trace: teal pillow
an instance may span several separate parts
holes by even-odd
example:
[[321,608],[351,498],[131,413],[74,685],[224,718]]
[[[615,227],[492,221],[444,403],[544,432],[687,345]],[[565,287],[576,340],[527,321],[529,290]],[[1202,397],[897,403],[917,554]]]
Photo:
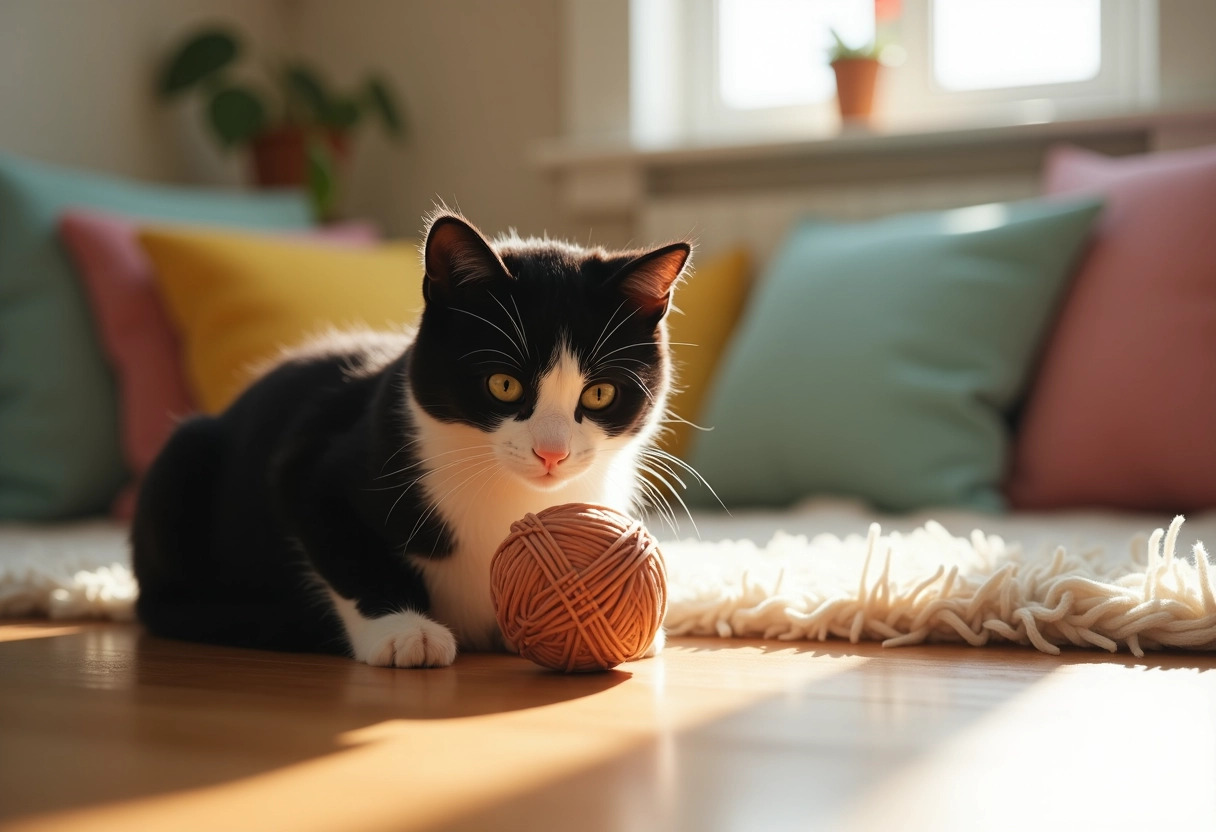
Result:
[[1007,417],[1022,393],[1037,350],[1100,206],[1097,201],[1033,201],[891,217],[857,224],[802,223],[787,238],[742,323],[710,399],[706,421],[713,431],[700,435],[691,459],[728,506],[787,504],[810,495],[829,494],[861,498],[882,509],[900,511],[935,505],[999,511],[1009,440]]
[[301,229],[311,225],[307,202],[300,194],[246,194],[143,184],[63,169],[0,153],[0,519],[52,520],[104,510],[125,478],[120,452],[116,387],[98,344],[87,300],[54,231],[59,214],[69,206],[85,206],[168,221],[207,223],[267,229]]

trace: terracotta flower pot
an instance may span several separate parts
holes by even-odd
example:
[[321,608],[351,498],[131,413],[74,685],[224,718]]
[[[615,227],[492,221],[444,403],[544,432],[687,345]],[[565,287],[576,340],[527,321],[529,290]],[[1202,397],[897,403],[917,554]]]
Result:
[[871,117],[873,110],[874,95],[880,64],[878,60],[871,58],[847,58],[834,61],[831,65],[836,77],[838,105],[843,121],[866,121]]
[[[304,128],[293,125],[284,125],[268,131],[256,137],[251,144],[253,171],[256,184],[261,187],[293,187],[305,184],[307,177],[307,151],[308,133]],[[350,138],[348,134],[336,131],[329,131],[323,135],[333,153],[334,160],[340,165],[346,161],[350,151]]]

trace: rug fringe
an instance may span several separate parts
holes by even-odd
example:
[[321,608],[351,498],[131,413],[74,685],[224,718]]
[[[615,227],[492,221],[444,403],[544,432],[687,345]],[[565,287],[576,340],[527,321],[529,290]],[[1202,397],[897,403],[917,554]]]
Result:
[[1139,558],[1134,544],[1125,563],[1108,565],[1101,550],[1070,552],[1061,545],[1047,557],[1030,558],[998,537],[976,531],[968,538],[955,537],[934,521],[909,534],[884,535],[874,523],[865,538],[820,536],[812,540],[778,533],[763,549],[747,542],[669,544],[663,548],[672,580],[667,626],[670,635],[708,635],[806,640],[877,640],[889,648],[932,641],[960,641],[977,647],[996,641],[1028,645],[1054,656],[1063,645],[1116,652],[1122,645],[1136,656],[1160,648],[1216,649],[1216,593],[1204,544],[1193,545],[1194,563],[1175,553],[1184,518],[1178,515],[1166,530],[1155,530]]
[[[894,647],[933,641],[955,641],[977,646],[999,642],[1027,645],[1054,655],[1066,646],[1115,652],[1123,647],[1136,656],[1161,648],[1216,649],[1216,589],[1206,547],[1196,541],[1189,557],[1176,554],[1184,518],[1178,515],[1168,527],[1132,542],[1124,560],[1112,562],[1101,548],[1071,551],[1062,546],[1043,556],[1027,556],[1016,546],[978,530],[958,538],[934,521],[906,534],[888,533],[873,523],[865,537],[820,535],[812,539],[779,532],[763,547],[751,541],[710,543],[690,541],[662,545],[669,574],[669,609],[665,624],[669,634],[797,640],[870,640]],[[86,523],[66,528],[0,530],[0,616],[48,615],[53,618],[131,619],[137,591],[123,531],[112,524]]]

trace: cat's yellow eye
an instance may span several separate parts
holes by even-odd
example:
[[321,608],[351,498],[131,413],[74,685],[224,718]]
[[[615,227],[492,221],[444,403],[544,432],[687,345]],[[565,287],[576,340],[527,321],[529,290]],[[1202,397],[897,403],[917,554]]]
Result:
[[488,380],[488,387],[491,394],[498,400],[505,403],[513,403],[522,398],[524,390],[521,382],[508,374],[497,373],[490,376]]
[[589,386],[581,393],[580,404],[585,410],[596,411],[605,409],[614,401],[617,391],[615,385],[608,383],[597,383]]

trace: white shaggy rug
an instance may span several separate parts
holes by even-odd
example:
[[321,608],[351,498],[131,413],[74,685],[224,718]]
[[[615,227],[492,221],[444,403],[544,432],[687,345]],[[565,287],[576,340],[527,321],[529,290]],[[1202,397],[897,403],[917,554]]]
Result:
[[[795,640],[877,640],[890,647],[929,641],[961,641],[976,646],[997,642],[1025,644],[1054,655],[1064,645],[1113,651],[1123,648],[1140,657],[1145,650],[1163,648],[1216,649],[1216,584],[1203,543],[1181,547],[1182,517],[1165,528],[1130,541],[1121,552],[1108,547],[1044,547],[1041,539],[1052,524],[1038,526],[1039,543],[1026,548],[978,530],[963,538],[930,519],[907,531],[884,533],[876,522],[865,535],[843,533],[862,518],[831,507],[767,518],[767,529],[807,527],[807,517],[836,521],[841,535],[776,533],[765,543],[756,543],[766,519],[745,524],[750,540],[669,541],[662,546],[669,572],[669,612],[665,623],[669,634]],[[130,569],[124,528],[105,521],[46,527],[0,525],[0,616],[130,619],[137,588]],[[1127,527],[1125,520],[1108,524],[1107,537]],[[1059,526],[1059,543],[1073,536]],[[719,537],[733,530],[729,523],[716,531]]]
[[131,621],[138,588],[131,570],[125,527],[106,520],[41,526],[17,524],[0,525],[0,617],[48,616],[56,619],[93,618]]

